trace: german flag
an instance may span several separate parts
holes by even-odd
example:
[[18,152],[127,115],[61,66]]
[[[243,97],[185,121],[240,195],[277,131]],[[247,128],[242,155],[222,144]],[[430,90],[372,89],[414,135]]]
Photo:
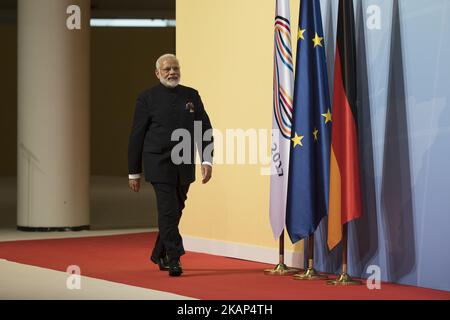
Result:
[[362,215],[361,207],[360,175],[359,170],[357,128],[356,83],[356,54],[355,27],[353,5],[353,0],[339,0],[337,39],[334,78],[334,89],[332,107],[332,125],[330,167],[330,187],[328,221],[328,246],[331,251],[342,239],[342,226],[350,221],[358,218]]

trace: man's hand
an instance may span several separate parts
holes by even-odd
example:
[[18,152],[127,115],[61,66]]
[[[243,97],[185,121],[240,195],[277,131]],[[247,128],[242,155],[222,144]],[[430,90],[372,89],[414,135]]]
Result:
[[202,165],[201,165],[202,181],[203,184],[205,184],[211,179],[212,173],[212,167],[209,165],[204,164]]
[[129,185],[130,189],[134,191],[135,192],[139,192],[140,186],[140,178],[136,179],[129,179]]

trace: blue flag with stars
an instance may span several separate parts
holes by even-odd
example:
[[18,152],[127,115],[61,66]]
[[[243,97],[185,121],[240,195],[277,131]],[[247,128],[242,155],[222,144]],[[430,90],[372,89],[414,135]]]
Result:
[[287,199],[286,226],[292,244],[314,233],[322,218],[327,215],[329,187],[330,138],[332,120],[327,71],[323,30],[319,0],[301,0],[300,10],[294,91],[294,110],[291,133],[290,156]]

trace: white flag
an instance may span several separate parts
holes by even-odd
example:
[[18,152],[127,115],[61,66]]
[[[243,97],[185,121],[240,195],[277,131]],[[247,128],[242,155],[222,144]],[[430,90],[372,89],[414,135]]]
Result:
[[293,112],[293,94],[294,76],[291,41],[290,18],[290,9],[289,0],[276,0],[276,9],[274,35],[274,63],[273,86],[273,121],[271,173],[270,190],[270,220],[274,237],[279,238],[285,226],[286,207],[290,144],[291,130],[291,124]]

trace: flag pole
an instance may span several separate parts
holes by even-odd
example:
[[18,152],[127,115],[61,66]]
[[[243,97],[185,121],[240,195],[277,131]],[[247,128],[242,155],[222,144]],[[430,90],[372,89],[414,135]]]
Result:
[[301,273],[294,275],[294,279],[297,280],[319,280],[328,279],[328,276],[318,273],[314,268],[314,234],[311,234],[308,238],[308,266],[304,273]]
[[362,281],[352,279],[348,273],[347,274],[348,266],[347,262],[348,252],[348,223],[347,223],[343,225],[342,244],[342,272],[338,277],[337,279],[327,281],[328,286],[329,285],[341,285],[345,286],[350,285],[362,285]]
[[292,275],[298,272],[298,269],[292,268],[287,267],[284,262],[284,228],[279,239],[279,263],[272,269],[268,269],[264,270],[264,274],[266,275],[287,276]]

